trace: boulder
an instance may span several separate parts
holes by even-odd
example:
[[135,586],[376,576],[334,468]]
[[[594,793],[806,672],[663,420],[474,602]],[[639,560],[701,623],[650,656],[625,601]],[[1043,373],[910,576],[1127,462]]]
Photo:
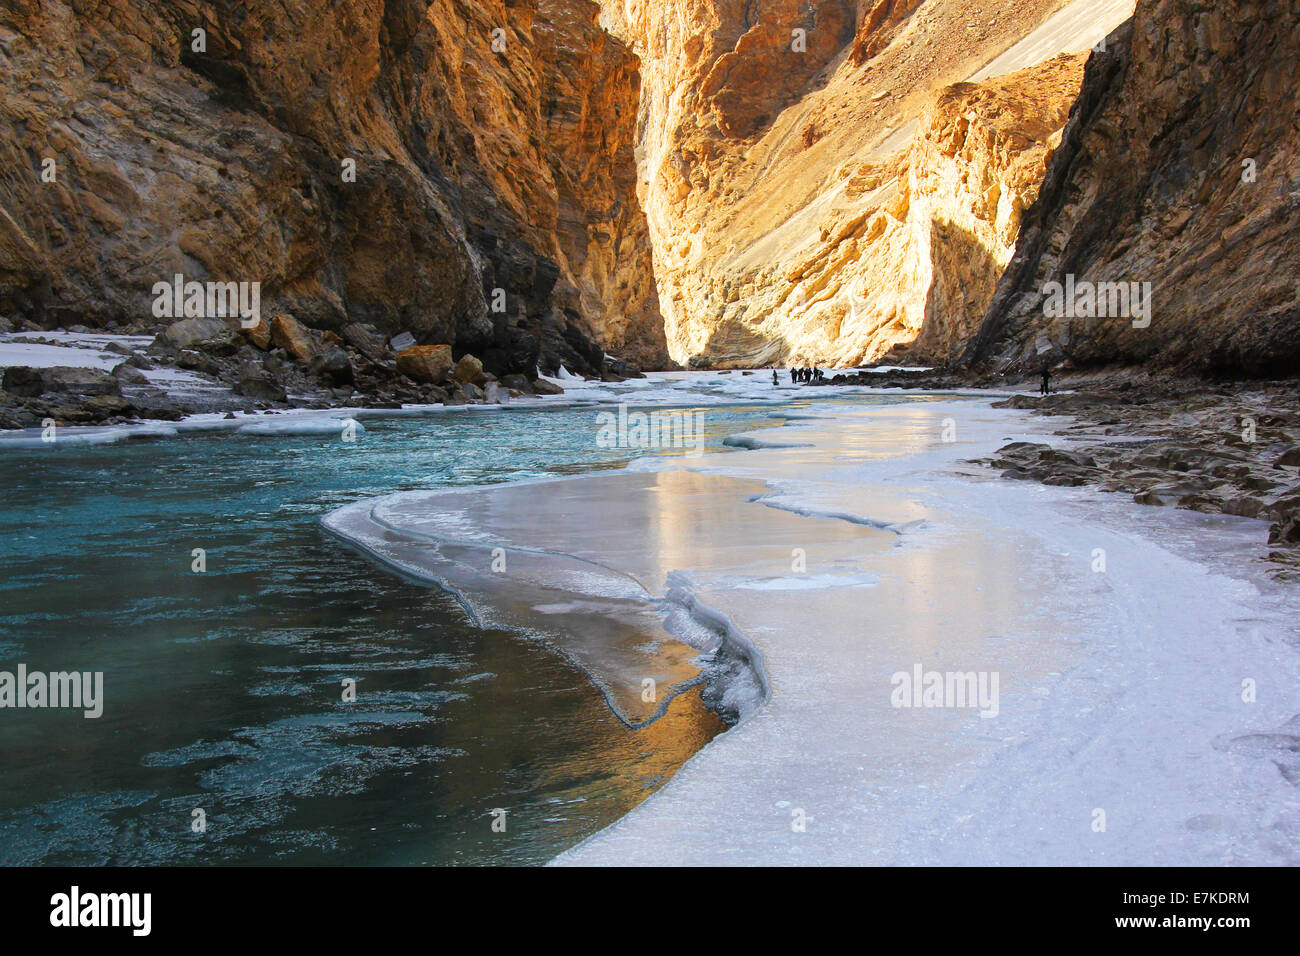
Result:
[[386,345],[381,333],[371,325],[360,323],[350,323],[341,330],[343,340],[372,361],[380,361],[385,357]]
[[1266,510],[1265,515],[1275,519],[1270,529],[1269,544],[1300,545],[1300,487],[1292,489],[1280,497]]
[[525,375],[517,374],[507,374],[501,379],[501,383],[509,389],[522,394],[530,394],[533,390],[532,386]]
[[1042,406],[1042,400],[1040,397],[1022,394],[1017,394],[1006,400],[993,403],[992,407],[997,408],[1022,409],[1036,409]]
[[40,370],[44,391],[82,396],[111,395],[120,395],[119,382],[109,373],[101,370],[72,367],[53,367]]
[[447,345],[425,345],[408,347],[396,355],[396,368],[399,373],[417,382],[432,384],[444,382],[453,366],[451,347]]
[[1300,466],[1300,447],[1292,447],[1286,451],[1275,461],[1275,465],[1281,467],[1295,467]]
[[136,410],[128,400],[119,395],[104,394],[92,396],[84,401],[83,409],[93,416],[95,420],[100,421],[109,418],[129,416]]
[[1300,544],[1300,517],[1293,515],[1277,521],[1270,527],[1269,545],[1292,544]]
[[194,350],[184,350],[179,353],[176,364],[182,369],[206,372],[211,374],[217,371],[216,363],[208,356]]
[[1240,495],[1232,495],[1223,500],[1221,509],[1224,514],[1250,518],[1261,518],[1265,516],[1268,509],[1264,500],[1252,496]]
[[416,344],[415,336],[409,332],[403,332],[391,339],[388,346],[396,353],[402,352]]
[[282,349],[300,364],[308,366],[319,350],[315,337],[310,330],[291,316],[283,314],[275,317],[271,320],[271,340],[274,346]]
[[46,390],[40,371],[26,366],[11,366],[5,369],[2,382],[3,389],[11,394],[22,397],[35,397],[40,395]]
[[483,389],[471,382],[461,384],[460,391],[469,402],[482,402],[485,398],[485,394]]
[[486,376],[481,361],[471,354],[467,353],[457,362],[451,376],[457,381],[463,384],[472,384],[481,388],[486,382]]
[[[604,369],[614,375],[624,378],[646,378],[646,373],[632,363],[616,358],[604,363]],[[753,372],[742,372],[742,375],[753,375]]]
[[243,333],[254,346],[263,351],[269,350],[272,346],[271,326],[265,319],[259,318],[257,324],[251,327],[242,329]]
[[149,385],[149,379],[140,371],[127,362],[122,362],[111,371],[113,375],[122,385]]
[[312,375],[333,387],[338,387],[352,384],[354,380],[354,372],[352,364],[346,352],[341,348],[336,346],[327,348],[316,356],[308,367]]
[[565,393],[563,388],[545,379],[540,378],[532,383],[532,390],[535,394],[544,395],[556,395]]
[[239,380],[232,390],[237,394],[256,399],[280,402],[286,401],[287,397],[284,388],[264,366],[258,363],[245,363],[240,366]]
[[177,350],[198,350],[220,355],[234,354],[241,342],[237,328],[228,320],[211,318],[187,318],[174,323],[162,333],[162,339],[168,345]]
[[510,396],[506,390],[497,381],[489,381],[483,390],[484,394],[484,400],[490,404],[508,404]]
[[1192,501],[1191,496],[1203,495],[1205,488],[1189,485],[1170,483],[1163,483],[1134,494],[1133,499],[1138,504],[1157,506],[1170,506],[1178,504],[1182,500]]

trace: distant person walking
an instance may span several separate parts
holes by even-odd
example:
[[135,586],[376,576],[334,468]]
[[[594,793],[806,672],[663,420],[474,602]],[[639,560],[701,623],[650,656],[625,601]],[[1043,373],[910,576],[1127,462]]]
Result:
[[773,368],[772,376],[773,386],[779,386],[778,372]]
[[1041,374],[1041,385],[1040,394],[1045,396],[1050,393],[1050,379],[1051,371],[1049,363],[1043,363]]

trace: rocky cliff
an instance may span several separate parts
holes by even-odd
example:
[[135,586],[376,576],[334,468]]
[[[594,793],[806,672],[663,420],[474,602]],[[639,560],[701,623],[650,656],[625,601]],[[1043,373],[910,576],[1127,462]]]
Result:
[[909,357],[936,362],[957,356],[979,321],[1014,246],[1022,209],[1033,202],[1049,156],[1080,85],[1082,60],[1054,54],[1085,51],[1131,13],[1131,2],[1035,0],[1009,5],[967,0],[828,0],[824,2],[716,0],[605,0],[601,20],[641,56],[641,189],[650,227],[667,338],[674,359],[691,364],[750,365],[804,361],[843,366],[869,361],[914,342]]
[[[1078,367],[1128,363],[1198,373],[1294,374],[1300,366],[1300,146],[1300,5],[1294,0],[1210,4],[1185,0],[1140,0],[1133,21],[1089,62],[1082,90],[1036,203],[1026,212],[1019,246],[966,357],[987,371],[1021,371],[1066,358]],[[1124,316],[1122,299],[1110,289],[1150,287],[1150,314]],[[1071,305],[1050,284],[1076,289]],[[1102,297],[1101,283],[1113,284]]]
[[196,280],[261,282],[263,313],[286,312],[321,330],[357,322],[478,353],[497,372],[531,371],[536,363],[596,370],[606,349],[651,366],[666,360],[645,218],[636,198],[634,149],[639,95],[637,58],[596,24],[597,6],[587,0],[364,0],[336,5],[294,0],[200,3],[187,0],[3,0],[0,14],[0,315],[41,325],[137,325],[151,321],[152,286],[177,274]]

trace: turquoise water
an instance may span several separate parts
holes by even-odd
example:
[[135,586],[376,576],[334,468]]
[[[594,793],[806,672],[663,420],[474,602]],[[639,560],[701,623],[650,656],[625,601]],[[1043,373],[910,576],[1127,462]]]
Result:
[[[105,712],[98,720],[67,710],[0,710],[0,862],[10,864],[287,863],[539,863],[607,824],[639,802],[724,726],[693,695],[685,695],[658,725],[636,734],[617,720],[584,677],[545,648],[516,634],[473,628],[446,594],[390,575],[319,531],[318,516],[346,502],[397,490],[515,480],[619,466],[637,451],[596,448],[593,409],[557,409],[369,419],[355,444],[318,437],[249,437],[218,433],[98,446],[56,446],[1,454],[0,670],[104,671]],[[742,406],[707,410],[708,444],[766,423],[766,409]],[[343,679],[357,680],[357,701],[342,701]],[[195,548],[206,551],[206,572],[192,571]],[[496,809],[507,810],[505,833],[491,829]],[[195,809],[202,810],[206,832],[194,833]]]
[[[598,447],[592,406],[364,419],[365,431],[354,444],[327,437],[249,436],[220,432],[98,446],[56,445],[0,453],[0,670],[103,671],[105,705],[99,720],[68,710],[0,709],[0,864],[541,864],[628,812],[725,727],[693,691],[677,697],[662,720],[635,732],[619,721],[583,674],[528,635],[474,627],[446,593],[389,574],[320,530],[319,516],[349,501],[395,491],[516,480],[618,467],[642,451]],[[781,423],[771,413],[799,411],[796,404],[709,406],[703,410],[708,450],[722,450],[726,435]],[[193,549],[206,552],[206,571],[193,571]],[[356,680],[356,701],[343,700],[344,680]]]

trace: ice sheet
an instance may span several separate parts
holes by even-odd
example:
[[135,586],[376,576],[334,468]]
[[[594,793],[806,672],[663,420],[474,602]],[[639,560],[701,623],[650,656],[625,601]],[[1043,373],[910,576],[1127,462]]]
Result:
[[[753,638],[768,668],[773,694],[761,712],[706,747],[670,784],[623,820],[559,859],[566,864],[704,863],[1157,864],[1294,863],[1300,860],[1300,800],[1279,769],[1286,759],[1275,735],[1271,758],[1252,752],[1252,741],[1284,724],[1300,708],[1295,593],[1264,582],[1239,560],[1243,550],[1262,551],[1264,524],[1142,508],[1113,495],[998,481],[975,469],[963,478],[961,461],[1050,427],[976,402],[852,411],[800,429],[823,454],[770,450],[711,462],[714,472],[767,476],[810,509],[857,511],[912,530],[864,563],[879,579],[871,589],[837,588],[816,595],[713,589],[700,596]],[[969,710],[897,708],[891,705],[889,676],[917,665],[933,671],[991,671],[1000,674],[1000,713],[988,720]],[[1259,683],[1258,703],[1242,701],[1244,679]]]

